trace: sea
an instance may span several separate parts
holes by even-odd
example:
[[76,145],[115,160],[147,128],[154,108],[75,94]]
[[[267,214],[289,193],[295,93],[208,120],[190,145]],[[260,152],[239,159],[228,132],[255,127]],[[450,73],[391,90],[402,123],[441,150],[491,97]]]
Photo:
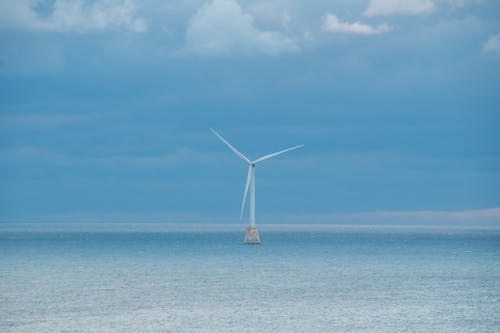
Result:
[[500,229],[437,227],[260,225],[261,245],[243,245],[244,226],[197,225],[127,226],[61,228],[50,226],[24,226],[20,228],[13,225],[0,228],[0,332],[277,332],[500,332]]

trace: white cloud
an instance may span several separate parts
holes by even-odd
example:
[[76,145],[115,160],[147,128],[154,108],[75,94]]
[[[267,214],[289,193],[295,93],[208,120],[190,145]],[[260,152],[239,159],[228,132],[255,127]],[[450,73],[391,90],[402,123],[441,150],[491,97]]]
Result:
[[37,31],[58,32],[82,32],[94,30],[104,30],[112,28],[122,28],[137,32],[143,32],[147,30],[147,26],[144,20],[136,15],[137,7],[133,0],[100,0],[87,4],[82,0],[55,0],[52,5],[46,10],[49,12],[43,15],[36,10],[37,5],[40,5],[41,1],[35,0],[21,0],[17,1],[10,1],[0,2],[0,28],[7,29],[20,29]]
[[[303,215],[297,214],[291,215],[275,216],[269,221],[287,221],[287,223],[302,223],[306,221],[310,224],[330,224],[353,225],[372,225],[385,226],[389,225],[410,226],[460,226],[464,227],[485,226],[500,226],[500,207],[486,209],[450,211],[442,210],[393,211],[378,211],[364,212],[320,214]],[[266,216],[261,216],[260,221],[265,223],[267,221]]]
[[290,38],[279,32],[271,31],[263,31],[256,28],[254,24],[252,16],[243,12],[239,4],[233,0],[215,0],[210,3],[202,6],[190,20],[186,35],[186,47],[188,51],[202,55],[211,55],[232,54],[236,53],[243,54],[253,54],[276,55],[289,52],[294,52],[300,50],[294,39]]
[[386,24],[382,24],[377,26],[373,26],[359,22],[352,22],[354,23],[344,22],[340,21],[336,16],[331,14],[327,14],[324,20],[322,27],[325,30],[331,32],[347,33],[367,35],[372,35],[384,33],[393,29]]
[[[458,233],[473,230],[481,231],[500,230],[500,207],[488,209],[453,211],[436,210],[420,211],[376,211],[357,213],[295,214],[262,214],[259,219],[261,229],[268,231],[285,231],[358,232],[403,232]],[[234,216],[230,214],[218,214],[214,216],[209,214],[183,213],[171,214],[152,212],[147,214],[102,213],[61,214],[4,216],[0,216],[0,230],[47,230],[48,226],[52,230],[109,230],[132,231],[237,231],[241,227],[234,224]]]
[[483,48],[484,51],[489,53],[493,53],[495,55],[499,58],[500,58],[500,34],[495,34],[497,35],[492,36],[484,43]]
[[365,16],[370,17],[382,15],[391,15],[396,14],[411,15],[415,15],[428,14],[433,12],[436,8],[434,2],[430,0],[370,0],[368,7],[364,13]]

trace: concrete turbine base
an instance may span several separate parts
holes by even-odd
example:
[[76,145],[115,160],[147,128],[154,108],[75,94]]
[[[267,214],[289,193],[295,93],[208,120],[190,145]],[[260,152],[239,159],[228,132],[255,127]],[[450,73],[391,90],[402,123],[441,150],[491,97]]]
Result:
[[253,245],[257,245],[261,243],[257,228],[254,226],[249,226],[246,228],[245,243],[246,244]]

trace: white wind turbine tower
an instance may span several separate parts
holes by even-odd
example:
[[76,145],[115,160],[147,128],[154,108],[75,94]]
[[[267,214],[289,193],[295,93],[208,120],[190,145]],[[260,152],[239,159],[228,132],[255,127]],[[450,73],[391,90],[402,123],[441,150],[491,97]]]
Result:
[[241,153],[220,135],[214,130],[210,128],[211,131],[224,143],[241,159],[249,165],[247,178],[243,198],[241,209],[240,218],[241,220],[243,213],[249,187],[250,189],[250,204],[249,225],[246,230],[245,243],[248,244],[260,244],[260,238],[255,223],[255,168],[256,164],[273,157],[298,148],[302,147],[303,145],[296,146],[283,150],[263,156],[253,161],[249,159]]

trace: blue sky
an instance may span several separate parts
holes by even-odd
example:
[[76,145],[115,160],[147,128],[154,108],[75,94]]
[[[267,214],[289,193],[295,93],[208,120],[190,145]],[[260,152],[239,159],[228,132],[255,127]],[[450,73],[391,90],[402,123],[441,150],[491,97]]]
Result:
[[386,213],[403,223],[424,221],[429,214],[437,220],[460,215],[472,223],[482,219],[500,222],[500,3],[486,0],[241,1],[141,1],[137,0],[53,1],[3,1],[0,5],[0,215],[5,220],[23,216],[165,216],[191,216],[193,221],[237,221],[247,167],[207,130],[212,126],[251,159],[302,142],[306,147],[260,164],[257,170],[257,221],[287,221],[292,215],[318,222],[338,222],[361,223]]

